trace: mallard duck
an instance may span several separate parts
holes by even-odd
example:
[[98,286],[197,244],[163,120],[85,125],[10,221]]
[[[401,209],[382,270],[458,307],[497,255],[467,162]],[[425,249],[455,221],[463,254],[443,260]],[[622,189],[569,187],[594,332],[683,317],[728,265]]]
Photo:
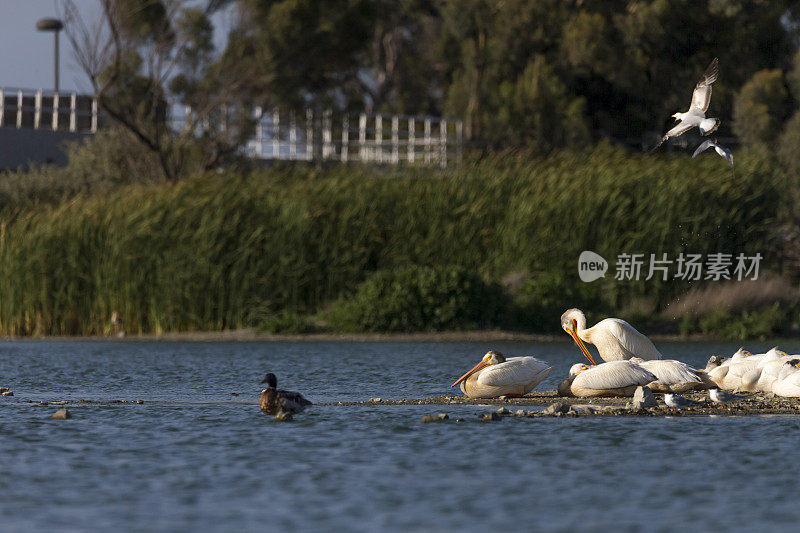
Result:
[[265,413],[273,415],[279,420],[291,420],[294,414],[302,412],[307,405],[312,405],[312,402],[304,398],[301,393],[277,389],[277,377],[272,373],[268,373],[260,383],[267,383],[268,387],[260,392],[259,403],[260,409]]

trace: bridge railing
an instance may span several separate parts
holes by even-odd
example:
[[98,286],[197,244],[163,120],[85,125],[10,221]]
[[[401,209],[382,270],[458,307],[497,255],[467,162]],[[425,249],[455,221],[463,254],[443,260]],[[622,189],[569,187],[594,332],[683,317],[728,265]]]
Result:
[[8,127],[42,129],[83,133],[95,133],[99,127],[100,117],[95,98],[74,92],[68,93],[59,93],[50,91],[0,87],[0,127]]
[[[350,114],[327,111],[315,113],[310,109],[300,114],[273,109],[265,110],[257,108],[254,115],[258,118],[255,134],[242,149],[248,156],[259,159],[302,160],[312,161],[327,160],[396,164],[402,163],[444,166],[461,163],[463,141],[461,121],[429,116],[415,116],[384,114]],[[104,124],[103,116],[98,109],[97,99],[88,95],[16,88],[0,88],[0,127],[29,128],[95,134]],[[167,117],[172,128],[181,129],[192,112],[191,108],[178,104],[167,104]]]

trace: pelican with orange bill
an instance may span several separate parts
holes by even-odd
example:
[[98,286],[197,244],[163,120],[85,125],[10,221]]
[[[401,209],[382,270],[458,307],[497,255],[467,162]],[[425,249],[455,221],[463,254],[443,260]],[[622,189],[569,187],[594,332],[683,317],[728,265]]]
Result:
[[636,357],[646,361],[651,360],[662,359],[662,355],[648,338],[624,320],[616,318],[606,318],[590,328],[586,328],[586,317],[580,309],[569,309],[561,315],[561,326],[574,340],[585,357],[594,365],[596,364],[584,343],[594,344],[601,359],[605,362],[627,360]]
[[463,393],[470,398],[493,398],[501,396],[523,396],[535,388],[548,374],[552,368],[549,364],[536,358],[530,356],[506,358],[503,354],[497,351],[490,350],[476,365],[452,384],[451,388],[459,384]]

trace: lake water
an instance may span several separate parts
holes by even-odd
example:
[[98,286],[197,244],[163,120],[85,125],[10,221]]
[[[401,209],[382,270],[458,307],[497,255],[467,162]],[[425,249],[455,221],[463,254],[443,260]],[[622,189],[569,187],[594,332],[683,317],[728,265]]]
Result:
[[[0,522],[2,531],[417,531],[676,531],[791,531],[800,521],[800,417],[597,418],[559,419],[510,418],[491,423],[477,419],[491,407],[391,405],[336,406],[337,401],[419,398],[449,393],[449,385],[492,347],[510,355],[534,355],[553,363],[554,369],[540,388],[554,388],[580,354],[572,343],[495,342],[491,343],[220,343],[32,342],[0,343],[0,386],[10,386],[16,396],[0,398]],[[255,406],[262,376],[269,370],[277,374],[280,388],[299,390],[317,404],[290,423],[274,422]],[[702,343],[657,343],[665,355],[701,366],[711,354],[732,354],[739,345]],[[48,418],[59,407],[37,404],[43,400],[139,401],[145,404],[70,405],[73,420],[55,421]],[[421,424],[422,415],[446,411],[452,419],[445,423]],[[791,353],[800,352],[800,342],[780,343]],[[750,350],[763,351],[772,345],[752,342]]]

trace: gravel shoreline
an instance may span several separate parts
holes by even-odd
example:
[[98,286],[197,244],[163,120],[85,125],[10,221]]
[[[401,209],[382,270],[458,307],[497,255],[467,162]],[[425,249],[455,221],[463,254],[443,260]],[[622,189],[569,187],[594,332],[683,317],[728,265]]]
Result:
[[[327,406],[427,405],[432,407],[465,406],[489,408],[488,413],[495,413],[501,416],[533,417],[562,416],[712,416],[800,415],[800,399],[775,397],[759,393],[743,396],[741,400],[725,405],[716,405],[709,400],[707,391],[688,392],[681,396],[701,402],[700,405],[677,409],[665,406],[661,395],[656,395],[658,406],[646,408],[634,408],[631,397],[588,398],[562,397],[554,390],[533,391],[521,398],[474,399],[463,396],[451,396],[447,395],[415,399],[389,399],[376,398],[360,401],[321,403],[316,405]],[[196,407],[223,405],[258,406],[256,401],[241,401],[243,394],[237,394],[227,401],[213,402],[175,402],[149,401],[140,399],[103,401],[83,400],[41,401],[28,399],[17,402],[44,406],[68,406],[75,407],[83,405],[122,406],[162,405]],[[525,410],[525,407],[535,407],[537,410]]]
[[[678,409],[665,406],[661,395],[656,395],[659,405],[655,407],[636,409],[629,407],[632,399],[628,397],[590,398],[560,397],[555,390],[533,391],[522,398],[488,399],[474,399],[463,396],[442,396],[419,399],[385,400],[378,398],[357,402],[339,402],[334,405],[425,405],[438,406],[459,405],[500,408],[500,415],[537,417],[542,416],[698,416],[723,415],[800,415],[800,400],[793,398],[785,398],[756,394],[744,396],[742,400],[721,406],[713,403],[709,400],[707,391],[699,391],[682,394],[683,397],[704,402],[700,405]],[[525,411],[523,407],[550,407],[555,404],[563,406],[549,410]]]

